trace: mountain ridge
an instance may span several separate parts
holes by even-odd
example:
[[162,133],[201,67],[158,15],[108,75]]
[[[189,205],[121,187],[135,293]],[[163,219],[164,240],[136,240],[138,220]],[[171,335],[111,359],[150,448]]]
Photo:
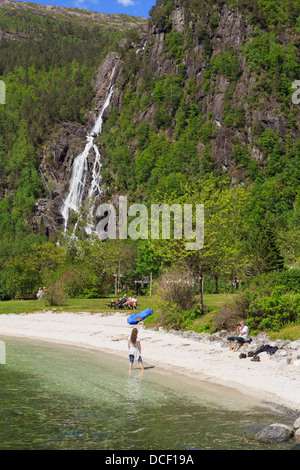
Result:
[[104,27],[111,28],[117,28],[125,30],[129,28],[137,28],[145,26],[147,23],[148,19],[142,17],[130,15],[113,13],[109,14],[76,8],[55,6],[56,5],[44,5],[36,3],[12,1],[13,0],[0,0],[0,8],[8,8],[12,10],[26,11],[27,12],[34,15],[43,15],[49,17],[62,17],[64,14],[68,20],[73,20],[78,21],[78,19],[82,19],[85,23],[97,24]]

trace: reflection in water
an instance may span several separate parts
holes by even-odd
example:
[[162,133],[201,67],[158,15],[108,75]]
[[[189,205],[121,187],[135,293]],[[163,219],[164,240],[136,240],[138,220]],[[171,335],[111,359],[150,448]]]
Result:
[[131,373],[128,374],[127,383],[126,400],[128,408],[132,413],[135,413],[138,406],[141,398],[141,382],[143,374],[141,371],[138,375],[134,375]]
[[124,405],[126,410],[127,418],[127,423],[128,425],[125,431],[128,434],[136,434],[142,432],[144,429],[144,424],[143,414],[141,410],[141,406],[143,398],[141,388],[141,384],[143,373],[141,370],[137,375],[133,375],[132,372],[128,374],[127,380],[126,397]]
[[[285,418],[267,409],[246,405],[218,392],[203,389],[179,376],[173,376],[155,368],[142,371],[135,369],[129,374],[126,353],[122,359],[96,352],[42,343],[11,339],[5,340],[7,355],[6,365],[0,365],[0,449],[151,449],[155,450],[224,449],[267,449],[268,445],[256,442],[254,435],[265,425],[281,421],[287,424]],[[272,444],[272,448],[281,449],[294,447],[294,442]],[[244,413],[241,422],[241,409]]]

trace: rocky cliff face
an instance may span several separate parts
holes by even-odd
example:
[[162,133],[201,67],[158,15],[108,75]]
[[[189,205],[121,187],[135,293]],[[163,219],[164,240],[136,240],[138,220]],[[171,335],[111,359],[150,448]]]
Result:
[[[215,124],[215,136],[212,141],[212,151],[216,162],[221,170],[225,170],[231,173],[235,172],[235,164],[230,158],[235,140],[250,145],[252,157],[258,161],[263,159],[261,152],[252,144],[251,129],[256,126],[261,126],[263,130],[269,127],[284,138],[290,131],[293,139],[300,139],[300,111],[294,108],[296,124],[291,132],[288,126],[286,115],[280,110],[281,106],[280,102],[274,95],[262,96],[257,106],[250,106],[249,102],[255,93],[255,87],[261,78],[257,73],[249,70],[242,49],[245,44],[249,44],[255,36],[254,32],[256,27],[249,22],[249,17],[234,8],[230,8],[225,2],[217,12],[217,26],[212,27],[211,14],[192,16],[183,0],[175,0],[170,16],[171,24],[152,23],[148,30],[147,41],[150,46],[144,61],[144,66],[147,60],[154,75],[162,76],[166,74],[180,75],[180,65],[185,65],[187,80],[195,78],[199,89],[195,101],[206,116],[212,116]],[[219,57],[225,51],[232,51],[231,57],[239,63],[239,68],[235,77],[231,77],[230,73],[220,73],[216,70],[207,80],[208,64],[206,47],[210,48],[210,59]],[[183,35],[186,41],[188,34],[194,38],[198,36],[197,40],[191,41],[192,45],[185,53],[180,64],[166,51],[166,38],[169,30],[175,30]],[[234,125],[223,125],[226,102],[230,94],[230,109],[242,107],[244,125],[240,130]],[[282,44],[286,45],[296,39],[291,31],[281,35]],[[149,107],[147,111],[142,113],[138,120],[146,119],[153,122],[153,107]],[[200,149],[203,144],[199,143]]]

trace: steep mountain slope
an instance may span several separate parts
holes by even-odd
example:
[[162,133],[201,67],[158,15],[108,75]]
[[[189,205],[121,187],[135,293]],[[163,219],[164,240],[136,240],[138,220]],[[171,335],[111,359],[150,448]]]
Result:
[[[262,179],[288,172],[286,181],[293,186],[293,200],[299,179],[299,141],[300,107],[292,103],[292,84],[300,75],[299,48],[299,28],[292,26],[283,30],[279,27],[265,25],[263,19],[251,18],[245,8],[232,8],[228,2],[167,1],[160,4],[152,13],[153,18],[147,34],[147,46],[144,52],[137,57],[127,55],[124,60],[125,64],[122,86],[123,108],[130,108],[135,127],[146,134],[150,129],[160,136],[164,135],[166,144],[175,152],[174,144],[185,140],[192,118],[196,126],[188,140],[193,141],[194,147],[186,149],[183,142],[176,162],[172,169],[190,177],[201,171],[214,168],[217,174],[226,173],[233,182]],[[129,140],[135,163],[136,185],[147,182],[151,174],[155,175],[158,162],[157,158],[144,158],[145,142],[136,146],[139,136],[137,131]],[[161,176],[170,178],[170,167],[166,166]],[[146,160],[143,168],[142,158]],[[189,170],[192,160],[194,166]],[[293,175],[297,179],[292,183]]]

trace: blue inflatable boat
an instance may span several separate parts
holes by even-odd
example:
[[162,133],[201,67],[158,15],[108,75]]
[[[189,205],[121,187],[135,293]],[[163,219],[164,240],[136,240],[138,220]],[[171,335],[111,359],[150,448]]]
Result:
[[144,320],[147,317],[153,313],[153,310],[149,308],[141,312],[134,314],[127,318],[127,323],[134,325],[139,323],[139,322]]

